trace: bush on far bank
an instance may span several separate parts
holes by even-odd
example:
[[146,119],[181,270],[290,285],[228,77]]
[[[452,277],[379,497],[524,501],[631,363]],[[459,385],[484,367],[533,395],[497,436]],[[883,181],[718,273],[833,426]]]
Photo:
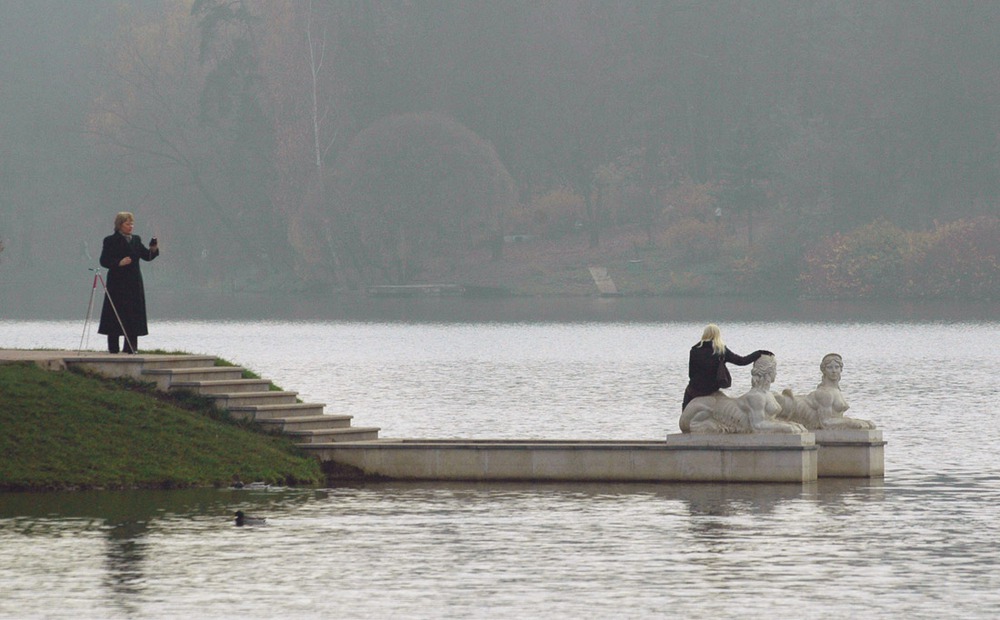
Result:
[[823,238],[805,253],[799,280],[802,293],[812,296],[862,298],[885,297],[951,297],[969,299],[1000,299],[1000,219],[988,215],[942,224],[927,232],[907,231],[881,219],[846,233],[835,233]]

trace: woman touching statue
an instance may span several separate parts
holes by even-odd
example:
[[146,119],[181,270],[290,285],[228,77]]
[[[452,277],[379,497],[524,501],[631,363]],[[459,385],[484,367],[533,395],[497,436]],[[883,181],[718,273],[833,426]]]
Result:
[[722,388],[731,386],[731,378],[724,364],[729,363],[744,366],[753,363],[762,355],[774,355],[767,350],[758,350],[746,356],[740,356],[728,348],[722,338],[720,328],[715,324],[708,324],[704,329],[701,340],[691,348],[689,358],[689,382],[685,390],[682,406],[682,411],[692,399],[713,394]]
[[799,423],[777,420],[773,418],[782,408],[770,389],[777,372],[776,358],[769,354],[762,354],[753,364],[751,372],[751,390],[736,398],[732,398],[721,392],[694,399],[683,411],[678,424],[683,433],[726,434],[767,433],[803,433],[807,430]]

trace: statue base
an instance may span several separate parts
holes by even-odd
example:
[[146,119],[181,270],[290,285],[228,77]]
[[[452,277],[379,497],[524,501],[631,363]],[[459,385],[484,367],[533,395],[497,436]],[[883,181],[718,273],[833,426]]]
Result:
[[818,475],[818,451],[813,433],[737,434],[679,433],[666,435],[667,447],[677,452],[677,459],[683,470],[683,479],[689,481],[722,482],[811,482],[816,480]]
[[486,440],[445,439],[441,440],[402,439],[308,444],[301,447],[317,456],[324,464],[324,470],[331,479],[383,479],[524,482],[618,482],[669,483],[712,482],[811,483],[817,480],[817,447],[812,433],[797,434],[750,434],[728,435],[689,434],[668,435],[666,441]]
[[884,447],[886,443],[883,439],[881,430],[839,429],[814,430],[815,442],[819,446],[818,457],[818,477],[846,477],[865,478],[884,477]]

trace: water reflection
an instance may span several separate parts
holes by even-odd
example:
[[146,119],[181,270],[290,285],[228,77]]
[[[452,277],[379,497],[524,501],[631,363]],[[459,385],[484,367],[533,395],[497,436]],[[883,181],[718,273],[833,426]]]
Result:
[[660,495],[678,499],[685,503],[691,516],[728,516],[750,513],[765,515],[773,513],[776,508],[785,502],[802,499],[812,484],[763,484],[723,484],[678,485],[660,491]]
[[848,507],[860,503],[881,501],[886,498],[885,480],[881,478],[869,479],[834,478],[824,479],[819,483],[810,486],[804,497],[814,502],[820,509],[825,511],[832,516],[848,512]]
[[[156,562],[149,557],[154,546],[149,538],[164,528],[171,530],[180,522],[196,520],[206,515],[221,524],[229,521],[230,507],[239,504],[244,495],[210,489],[168,491],[102,491],[38,493],[8,493],[0,495],[0,546],[11,548],[19,544],[45,544],[49,540],[67,537],[93,540],[92,551],[100,549],[103,556],[100,582],[109,594],[103,598],[116,615],[139,615],[143,595],[150,580],[156,578],[148,572],[155,570]],[[81,549],[74,549],[75,560],[82,556],[88,561],[97,559]],[[70,566],[67,570],[69,580],[78,568]],[[50,562],[66,560],[56,553]],[[267,494],[256,494],[266,499]]]
[[116,523],[111,523],[105,528],[107,534],[105,583],[111,593],[111,601],[116,608],[129,616],[138,611],[136,600],[142,592],[145,579],[144,566],[149,547],[145,539],[148,529],[147,523],[142,521],[128,521]]
[[[214,490],[5,495],[0,512],[0,557],[13,557],[31,547],[45,549],[46,563],[32,562],[15,573],[0,568],[0,576],[10,587],[0,617],[17,605],[24,615],[45,615],[44,610],[71,592],[67,609],[90,610],[104,616],[165,617],[268,616],[279,605],[290,616],[384,617],[389,615],[450,617],[529,616],[545,609],[549,616],[655,615],[666,605],[682,617],[731,616],[735,604],[751,617],[776,609],[811,616],[859,617],[919,609],[921,588],[943,598],[928,609],[970,611],[999,610],[997,596],[984,589],[999,561],[992,539],[996,485],[987,479],[949,489],[947,507],[936,499],[942,478],[931,476],[898,486],[877,480],[827,480],[806,484],[596,484],[360,483],[322,489]],[[237,508],[269,517],[267,528],[235,528],[230,517]],[[45,566],[69,565],[48,589],[38,590]],[[945,594],[936,584],[961,578],[967,584]],[[831,601],[822,583],[836,583],[841,595]],[[886,589],[901,593],[894,600],[875,595]],[[234,593],[231,576],[238,568],[241,587]],[[780,599],[761,593],[789,588]],[[104,544],[86,546],[96,535]],[[89,585],[96,566],[99,582]]]

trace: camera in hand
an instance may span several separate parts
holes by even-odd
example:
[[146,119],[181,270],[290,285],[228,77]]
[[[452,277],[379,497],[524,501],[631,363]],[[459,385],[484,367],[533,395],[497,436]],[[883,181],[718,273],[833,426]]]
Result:
[[153,236],[150,241],[150,245],[157,245],[158,243],[157,237]]

